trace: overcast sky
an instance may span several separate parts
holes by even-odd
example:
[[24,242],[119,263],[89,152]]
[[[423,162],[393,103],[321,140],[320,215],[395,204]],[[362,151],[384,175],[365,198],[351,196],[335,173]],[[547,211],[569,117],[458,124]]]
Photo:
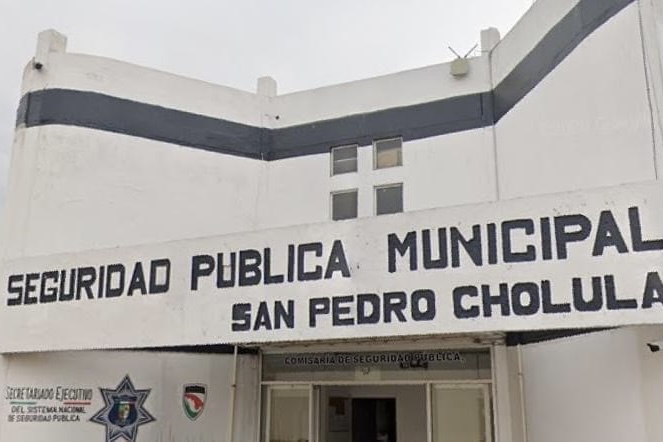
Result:
[[38,31],[53,28],[68,36],[68,52],[86,53],[109,57],[237,88],[253,91],[258,77],[268,74],[277,80],[279,93],[289,92],[379,75],[447,61],[454,57],[446,46],[451,46],[463,55],[479,42],[479,30],[492,26],[497,27],[503,36],[532,4],[531,0],[202,0],[0,0],[0,204],[4,203],[6,179],[23,67],[33,56]]

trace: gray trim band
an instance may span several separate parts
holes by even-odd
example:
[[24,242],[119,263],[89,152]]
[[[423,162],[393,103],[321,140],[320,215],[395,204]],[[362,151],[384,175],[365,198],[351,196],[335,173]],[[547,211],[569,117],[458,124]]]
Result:
[[494,98],[494,114],[496,123],[523,98],[572,52],[584,39],[624,8],[636,0],[582,0],[566,14],[544,37],[493,90]]
[[22,97],[17,114],[17,126],[31,127],[54,124],[78,126],[134,136],[215,152],[263,160],[275,160],[329,152],[331,147],[344,144],[370,145],[375,139],[397,136],[409,141],[494,125],[539,83],[590,34],[609,19],[635,0],[581,0],[578,4],[549,31],[535,47],[492,91],[453,97],[426,103],[383,110],[277,129],[268,129],[91,92],[61,89],[48,89],[31,92]]

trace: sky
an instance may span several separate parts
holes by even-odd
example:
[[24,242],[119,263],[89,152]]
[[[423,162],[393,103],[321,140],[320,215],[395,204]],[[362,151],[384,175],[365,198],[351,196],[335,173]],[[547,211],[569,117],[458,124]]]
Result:
[[0,0],[0,209],[4,204],[8,169],[23,68],[33,56],[38,32],[53,28],[69,37],[67,51],[108,57],[240,89],[254,91],[257,77],[268,75],[277,80],[279,94],[355,80],[440,63],[455,58],[448,46],[465,55],[479,40],[480,30],[493,26],[504,36],[531,5],[533,0],[182,0]]

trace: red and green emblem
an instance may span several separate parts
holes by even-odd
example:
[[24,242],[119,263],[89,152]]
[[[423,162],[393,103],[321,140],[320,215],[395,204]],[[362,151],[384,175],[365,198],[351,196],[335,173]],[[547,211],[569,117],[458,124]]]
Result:
[[202,384],[187,384],[184,385],[182,402],[184,411],[187,417],[191,420],[196,420],[202,413],[204,409],[206,400],[206,386]]

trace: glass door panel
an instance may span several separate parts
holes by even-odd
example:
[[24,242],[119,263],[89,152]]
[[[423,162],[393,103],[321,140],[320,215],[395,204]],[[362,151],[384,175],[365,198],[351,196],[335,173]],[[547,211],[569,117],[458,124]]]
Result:
[[311,388],[275,388],[273,387],[269,389],[269,400],[266,432],[268,435],[267,441],[272,442],[309,442],[311,430],[310,426],[311,412],[312,408],[310,398],[311,392]]
[[431,414],[432,420],[433,442],[490,442],[491,438],[490,421],[490,400],[487,385],[475,385],[445,386],[437,385],[432,388]]

